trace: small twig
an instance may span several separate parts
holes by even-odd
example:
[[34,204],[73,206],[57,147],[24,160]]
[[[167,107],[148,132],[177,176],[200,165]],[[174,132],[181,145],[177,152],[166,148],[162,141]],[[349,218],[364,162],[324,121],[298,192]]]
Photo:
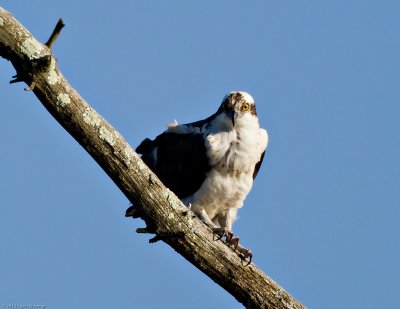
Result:
[[21,82],[23,82],[23,80],[20,76],[16,75],[12,77],[15,79],[10,80],[9,84],[10,83],[11,84]]
[[146,227],[144,228],[138,228],[136,229],[136,233],[150,234],[154,234],[154,232],[150,229]]
[[65,25],[65,24],[62,18],[60,18],[55,27],[50,37],[46,43],[44,44],[47,46],[51,49],[53,45],[57,39],[62,29]]
[[154,243],[159,241],[162,240],[173,238],[184,238],[185,234],[184,232],[179,232],[175,233],[171,233],[159,234],[149,240],[149,243]]

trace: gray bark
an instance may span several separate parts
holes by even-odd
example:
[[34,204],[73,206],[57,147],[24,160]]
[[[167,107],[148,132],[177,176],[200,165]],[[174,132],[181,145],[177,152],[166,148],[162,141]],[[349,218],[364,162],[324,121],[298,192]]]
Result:
[[18,73],[14,82],[21,81],[25,82],[49,112],[80,145],[88,152],[133,204],[140,205],[142,219],[146,222],[148,231],[156,235],[156,240],[162,240],[170,246],[232,295],[247,308],[306,308],[253,264],[244,267],[241,260],[236,253],[220,241],[214,241],[212,232],[188,210],[172,192],[163,186],[157,177],[151,172],[132,148],[118,132],[87,103],[69,84],[60,71],[51,50],[51,46],[57,36],[44,45],[39,42],[9,13],[0,7],[0,56],[10,61]]

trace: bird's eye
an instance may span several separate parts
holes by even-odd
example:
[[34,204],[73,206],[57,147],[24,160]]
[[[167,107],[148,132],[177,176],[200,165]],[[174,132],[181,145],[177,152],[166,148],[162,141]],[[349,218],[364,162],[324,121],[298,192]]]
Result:
[[242,111],[248,111],[250,107],[249,103],[243,103],[241,107]]

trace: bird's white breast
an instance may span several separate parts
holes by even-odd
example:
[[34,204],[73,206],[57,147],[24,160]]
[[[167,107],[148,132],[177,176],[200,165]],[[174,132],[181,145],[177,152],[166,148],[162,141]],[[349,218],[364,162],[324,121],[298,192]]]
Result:
[[224,115],[219,116],[210,124],[205,135],[205,143],[211,167],[210,172],[200,188],[194,195],[188,198],[186,202],[190,202],[197,208],[205,209],[211,219],[217,214],[230,208],[241,208],[245,198],[249,192],[252,186],[254,169],[256,164],[260,159],[261,155],[265,150],[268,142],[268,137],[267,132],[259,127],[258,120],[254,115],[249,114],[242,118],[232,127],[231,120]]

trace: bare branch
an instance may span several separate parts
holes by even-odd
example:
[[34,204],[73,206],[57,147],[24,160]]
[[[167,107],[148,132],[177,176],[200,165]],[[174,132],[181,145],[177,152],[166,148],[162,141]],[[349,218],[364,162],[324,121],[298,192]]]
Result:
[[306,308],[291,296],[253,264],[243,267],[237,254],[220,241],[214,241],[211,231],[188,210],[172,192],[166,188],[147,167],[121,135],[89,105],[69,84],[60,71],[50,48],[62,27],[58,26],[45,46],[40,43],[9,13],[0,7],[0,56],[11,61],[17,72],[14,82],[24,81],[34,93],[49,112],[64,128],[96,161],[132,203],[140,206],[140,215],[148,227],[137,231],[154,233],[153,242],[161,240],[169,245],[248,308]]

